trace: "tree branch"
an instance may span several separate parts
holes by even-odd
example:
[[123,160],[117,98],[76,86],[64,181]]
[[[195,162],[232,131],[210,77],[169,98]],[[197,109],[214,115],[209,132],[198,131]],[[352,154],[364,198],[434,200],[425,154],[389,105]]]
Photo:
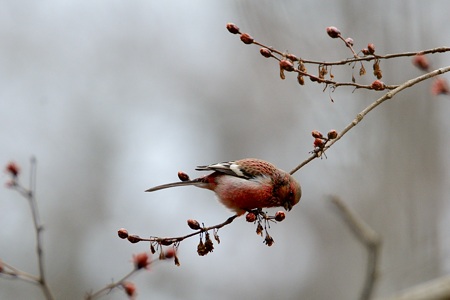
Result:
[[36,248],[39,272],[39,276],[34,276],[4,263],[3,264],[9,268],[8,275],[15,278],[21,279],[25,281],[39,284],[46,298],[50,300],[55,299],[47,283],[45,275],[45,268],[43,255],[42,238],[42,233],[43,227],[40,220],[35,194],[36,188],[36,159],[32,156],[30,163],[31,170],[30,171],[30,185],[29,189],[22,186],[18,181],[18,168],[15,172],[10,170],[12,176],[12,180],[8,185],[19,193],[28,200],[32,216],[36,239]]
[[[368,106],[356,116],[354,120],[350,123],[340,132],[336,138],[332,140],[324,147],[322,152],[324,152],[328,149],[344,136],[350,130],[361,122],[365,116],[375,108],[387,100],[391,99],[398,93],[423,81],[428,79],[450,71],[450,66],[440,68],[430,72],[409,80],[400,85],[396,88],[386,93],[386,94],[379,98]],[[314,152],[310,157],[305,160],[292,170],[290,172],[291,175],[298,171],[301,168],[316,158],[321,156]]]
[[202,227],[195,232],[193,233],[182,236],[176,237],[158,237],[142,238],[136,235],[132,235],[128,236],[128,240],[133,243],[144,241],[153,242],[155,242],[159,244],[167,246],[172,244],[181,242],[182,241],[187,238],[215,229],[219,229],[233,222],[235,218],[236,218],[240,215],[234,215],[230,217],[225,221],[219,224],[213,226],[207,227]]
[[360,217],[349,207],[337,197],[333,196],[331,200],[344,220],[355,236],[366,248],[368,253],[368,258],[365,282],[359,299],[364,300],[371,299],[377,278],[378,270],[378,266],[381,244],[381,240],[378,234]]

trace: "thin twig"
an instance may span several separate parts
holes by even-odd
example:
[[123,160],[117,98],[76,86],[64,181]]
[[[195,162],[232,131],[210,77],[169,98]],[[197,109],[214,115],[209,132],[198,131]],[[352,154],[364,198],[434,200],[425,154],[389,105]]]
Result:
[[3,264],[9,268],[8,275],[15,278],[38,284],[41,288],[46,298],[46,299],[53,300],[54,297],[48,285],[45,275],[45,268],[43,255],[42,238],[42,233],[43,227],[40,220],[35,194],[36,188],[36,168],[37,163],[35,158],[32,156],[30,163],[30,176],[29,189],[22,186],[18,181],[17,174],[12,178],[11,187],[28,200],[32,216],[36,239],[36,248],[39,272],[39,276],[34,276],[4,263]]
[[165,245],[169,245],[173,243],[178,243],[182,241],[187,238],[215,229],[219,229],[233,222],[235,218],[236,218],[240,215],[234,215],[230,217],[225,221],[219,224],[213,226],[207,227],[203,227],[197,231],[193,233],[185,235],[186,236],[172,237],[166,237],[164,238],[158,237],[142,238],[138,236],[134,235],[133,236],[133,242],[138,242],[142,241],[155,242]]
[[28,200],[32,214],[35,232],[36,238],[36,248],[38,261],[39,275],[39,281],[41,285],[43,291],[47,299],[54,299],[54,298],[46,280],[45,272],[45,268],[43,255],[42,240],[42,234],[43,227],[40,220],[38,209],[35,196],[36,188],[36,181],[37,161],[33,156],[31,159],[30,183],[30,187]]
[[[401,57],[409,57],[411,56],[428,54],[450,52],[450,47],[442,47],[412,52],[407,52],[390,54],[384,55],[372,54],[361,57],[357,55],[352,46],[340,35],[340,38],[352,52],[353,58],[344,59],[339,61],[331,62],[302,59],[303,58],[298,59],[302,64],[316,64],[320,66],[325,66],[344,65],[359,62],[361,63],[361,68],[364,68],[362,62],[375,60],[376,61]],[[370,85],[364,85],[353,82],[337,82],[333,80],[318,77],[303,70],[299,67],[290,71],[297,72],[301,76],[307,76],[313,81],[331,86],[335,88],[341,86],[352,86],[356,88],[373,89]],[[260,42],[253,40],[252,44],[265,48],[270,50],[272,54],[271,57],[279,61],[286,58],[288,54],[280,51],[272,47],[267,46]],[[398,88],[398,85],[387,85],[383,88],[390,90]],[[274,53],[280,56],[279,58]]]
[[40,282],[38,277],[36,276],[21,270],[3,261],[1,261],[2,271],[0,272],[0,276],[4,275],[12,279],[19,279],[31,283],[35,284],[40,285]]
[[87,300],[91,300],[97,298],[106,292],[109,292],[115,288],[119,287],[120,286],[129,278],[138,271],[141,269],[134,268],[133,270],[132,270],[127,274],[119,280],[115,282],[113,282],[107,285],[101,289],[91,294],[86,295],[85,299]]
[[381,245],[381,239],[378,234],[349,207],[337,197],[333,196],[331,199],[332,203],[337,207],[340,214],[359,241],[366,247],[368,254],[368,260],[365,281],[359,300],[367,300],[371,299],[377,278],[378,271],[378,267]]
[[362,57],[354,58],[347,59],[333,62],[329,62],[310,60],[301,60],[305,63],[324,65],[329,65],[327,66],[336,65],[343,65],[355,62],[362,61],[369,61],[379,59],[389,59],[401,57],[409,57],[417,55],[421,55],[437,53],[442,53],[450,51],[450,47],[440,47],[436,48],[419,51],[398,53],[382,55],[371,55]]
[[[331,140],[329,144],[324,147],[323,152],[327,150],[345,135],[350,130],[361,122],[365,116],[375,108],[387,100],[393,98],[396,94],[409,87],[413,86],[418,83],[428,79],[450,71],[450,66],[440,68],[433,71],[417,77],[407,81],[400,85],[395,89],[390,91],[369,105],[364,110],[357,114],[356,118],[341,131],[335,139]],[[313,153],[312,155],[305,160],[292,170],[290,172],[291,175],[298,171],[301,168],[319,156],[317,153]]]
[[42,234],[43,227],[40,220],[38,209],[35,196],[36,188],[36,183],[37,161],[33,156],[31,159],[30,184],[30,188],[28,200],[32,214],[36,238],[36,248],[38,261],[39,277],[39,281],[45,295],[47,299],[54,299],[51,291],[47,283],[45,273],[45,268],[43,255],[42,240]]

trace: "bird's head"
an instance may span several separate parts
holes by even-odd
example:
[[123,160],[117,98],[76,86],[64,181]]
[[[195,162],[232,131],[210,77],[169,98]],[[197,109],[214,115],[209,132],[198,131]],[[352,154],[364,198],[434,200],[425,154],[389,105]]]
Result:
[[295,205],[300,201],[301,195],[302,193],[300,184],[295,180],[292,176],[288,175],[289,177],[285,189],[284,188],[283,207],[288,211],[290,211],[293,207]]

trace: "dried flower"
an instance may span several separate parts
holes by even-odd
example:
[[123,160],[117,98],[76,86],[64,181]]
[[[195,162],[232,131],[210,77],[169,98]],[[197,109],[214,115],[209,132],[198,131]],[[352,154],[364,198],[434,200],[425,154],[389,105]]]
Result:
[[176,266],[180,266],[180,263],[177,255],[175,254],[174,258],[174,262]]
[[201,238],[197,248],[197,252],[200,256],[204,256],[204,255],[208,254],[208,251],[207,251],[205,246],[202,240]]
[[272,237],[268,234],[267,234],[264,240],[264,242],[268,247],[269,245],[269,247],[273,245],[274,241]]
[[299,73],[297,77],[297,80],[300,85],[304,85],[305,84],[304,77]]
[[262,236],[263,228],[261,224],[262,223],[258,223],[256,231],[257,234]]
[[324,79],[326,74],[328,74],[328,72],[327,68],[323,65],[324,66],[320,67],[319,74],[319,78],[323,80]]
[[377,59],[373,65],[373,74],[378,78],[376,79],[381,79],[382,77],[382,72],[380,66],[380,61],[378,60]]
[[211,252],[213,252],[214,246],[212,240],[211,240],[208,232],[207,231],[205,238],[205,247],[206,251]]
[[214,238],[219,245],[220,243],[220,238],[218,234],[218,232],[216,229],[214,232]]
[[[365,71],[364,65],[361,64],[360,71],[359,70],[359,75],[362,76],[366,74],[366,69]],[[355,82],[354,77],[352,81]]]

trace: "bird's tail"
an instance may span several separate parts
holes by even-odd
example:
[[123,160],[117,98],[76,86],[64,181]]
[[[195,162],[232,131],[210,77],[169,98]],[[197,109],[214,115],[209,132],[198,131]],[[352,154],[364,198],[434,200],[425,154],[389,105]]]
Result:
[[200,186],[202,182],[198,179],[194,179],[194,180],[183,181],[170,183],[161,185],[145,190],[145,192],[151,192],[163,189],[174,187],[184,186],[193,185]]

